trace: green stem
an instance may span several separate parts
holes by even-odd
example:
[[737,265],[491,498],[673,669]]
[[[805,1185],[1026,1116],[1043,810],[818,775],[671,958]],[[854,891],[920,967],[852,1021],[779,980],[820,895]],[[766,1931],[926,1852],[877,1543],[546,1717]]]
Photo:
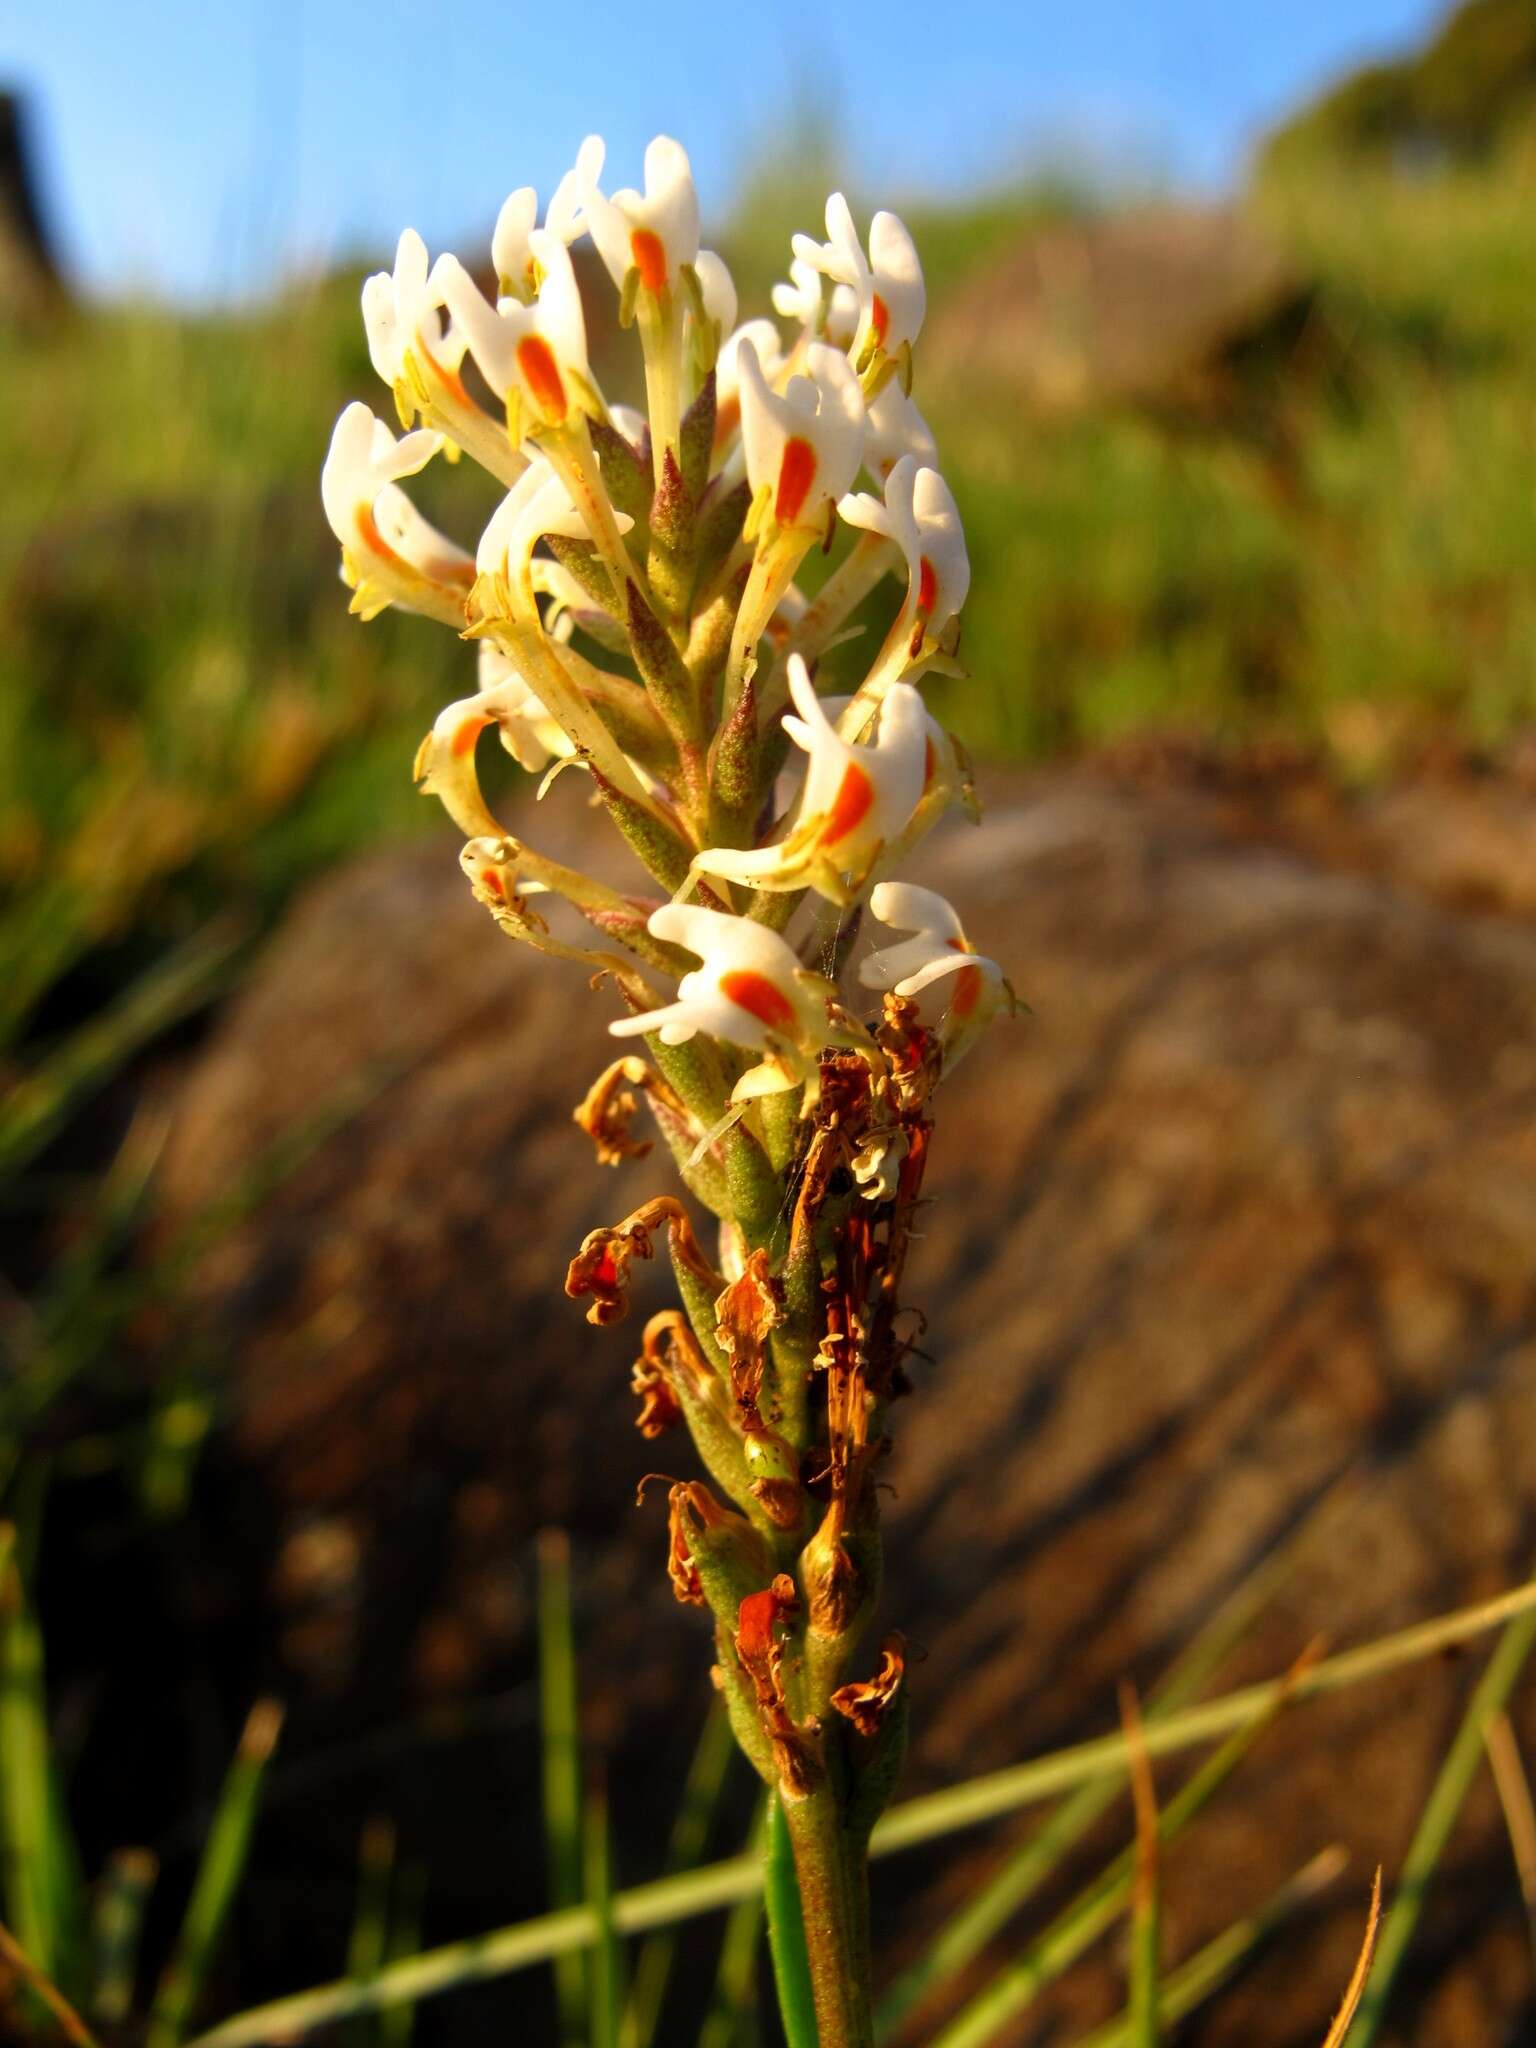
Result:
[[820,2048],[873,2048],[874,2040],[867,1931],[867,1868],[863,1856],[853,1853],[836,1786],[826,1781],[806,1797],[783,1803],[784,1818],[794,1853]]

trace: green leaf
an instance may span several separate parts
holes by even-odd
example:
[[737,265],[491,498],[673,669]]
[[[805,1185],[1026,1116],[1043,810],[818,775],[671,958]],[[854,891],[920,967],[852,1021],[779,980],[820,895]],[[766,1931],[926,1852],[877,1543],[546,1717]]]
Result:
[[205,1984],[222,1934],[245,1872],[265,1775],[281,1729],[282,1710],[274,1700],[261,1700],[252,1708],[222,1788],[176,1945],[157,1992],[146,2037],[147,2048],[177,2048]]
[[770,1948],[786,2048],[818,2048],[818,2034],[799,1890],[790,1838],[779,1797],[770,1794],[763,1884]]

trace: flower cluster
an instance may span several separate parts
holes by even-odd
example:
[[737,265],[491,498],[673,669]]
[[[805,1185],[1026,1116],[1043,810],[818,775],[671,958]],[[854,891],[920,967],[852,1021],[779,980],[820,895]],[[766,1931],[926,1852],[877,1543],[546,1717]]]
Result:
[[[863,1684],[847,1672],[878,1578],[874,1470],[915,1330],[898,1296],[928,1146],[933,1090],[1010,994],[942,896],[894,875],[948,809],[972,802],[963,754],[924,706],[922,678],[955,664],[969,566],[959,516],[911,388],[926,296],[913,240],[895,214],[876,213],[863,239],[841,194],[826,204],[826,241],[798,235],[772,319],[739,320],[728,266],[701,244],[698,200],[685,151],[661,137],[646,151],[642,189],[604,189],[604,144],[589,137],[543,212],[527,187],[507,198],[479,273],[408,232],[362,296],[370,358],[395,399],[402,437],[357,403],[337,423],[321,491],[360,615],[393,606],[443,621],[477,644],[477,688],[441,712],[420,748],[416,774],[467,836],[462,863],[475,894],[509,936],[595,970],[624,1005],[613,1034],[645,1043],[601,1075],[576,1114],[609,1162],[644,1151],[630,1133],[643,1094],[689,1193],[720,1220],[719,1249],[707,1256],[676,1198],[660,1198],[583,1245],[567,1285],[604,1324],[625,1313],[630,1265],[666,1233],[684,1309],[652,1319],[634,1375],[646,1434],[685,1422],[729,1508],[697,1480],[673,1485],[670,1568],[679,1596],[714,1610],[721,1682],[743,1745],[790,1806],[888,1774],[903,1691],[897,1638]],[[626,890],[539,854],[499,819],[481,784],[479,739],[489,728],[525,770],[577,770],[649,879]],[[441,535],[414,507],[402,481],[462,451],[505,492],[472,552]],[[817,663],[889,578],[891,620],[851,697],[821,694]],[[644,412],[605,398],[589,350],[589,300],[638,333]],[[797,579],[834,549],[837,559],[809,590]]]

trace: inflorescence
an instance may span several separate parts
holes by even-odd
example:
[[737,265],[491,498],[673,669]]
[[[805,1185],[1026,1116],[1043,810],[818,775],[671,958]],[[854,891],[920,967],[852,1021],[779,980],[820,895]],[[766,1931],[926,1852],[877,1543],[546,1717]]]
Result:
[[[926,292],[912,237],[893,213],[875,213],[865,245],[841,194],[827,201],[825,243],[799,234],[770,319],[737,323],[736,291],[724,261],[699,245],[699,205],[685,151],[661,137],[646,150],[644,191],[602,191],[603,143],[589,137],[539,222],[534,191],[513,192],[494,228],[489,294],[461,262],[402,234],[393,270],[368,279],[362,305],[372,363],[395,396],[401,439],[360,402],[340,415],[322,478],[323,501],[361,617],[392,606],[436,619],[478,644],[478,689],[442,711],[420,748],[415,772],[467,837],[461,861],[473,892],[508,935],[588,969],[626,1005],[612,1033],[645,1042],[602,1073],[575,1114],[608,1164],[650,1150],[633,1128],[643,1096],[691,1195],[720,1221],[718,1249],[706,1252],[681,1201],[664,1195],[584,1242],[566,1283],[600,1325],[626,1313],[630,1264],[666,1237],[683,1303],[647,1325],[633,1379],[647,1438],[685,1422],[725,1505],[699,1480],[672,1481],[669,1568],[679,1598],[713,1610],[721,1685],[741,1744],[788,1806],[830,1786],[853,1838],[872,1824],[894,1772],[904,1691],[901,1638],[887,1637],[869,1679],[849,1675],[879,1584],[876,1466],[921,1322],[898,1299],[928,1152],[934,1089],[1011,992],[942,895],[892,876],[948,809],[974,806],[963,752],[927,711],[917,684],[955,663],[969,565],[959,517],[910,387]],[[540,854],[502,825],[481,790],[476,742],[489,727],[527,771],[578,769],[660,894],[619,888]],[[620,326],[639,328],[646,411],[605,402],[589,362],[586,313],[571,250],[587,236],[613,284]],[[472,555],[418,513],[401,481],[465,453],[505,490]],[[890,626],[851,698],[819,695],[816,665],[887,576],[905,589]],[[849,527],[843,555],[812,596],[795,579]],[[864,913],[894,936],[857,957]]]

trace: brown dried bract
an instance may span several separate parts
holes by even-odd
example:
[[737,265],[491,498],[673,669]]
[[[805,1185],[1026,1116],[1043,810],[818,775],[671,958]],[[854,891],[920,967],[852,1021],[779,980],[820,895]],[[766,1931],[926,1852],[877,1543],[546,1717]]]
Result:
[[665,1368],[643,1355],[633,1365],[630,1387],[641,1403],[636,1425],[643,1437],[654,1438],[681,1422],[683,1411]]
[[716,1325],[719,1342],[730,1362],[731,1378],[738,1403],[754,1418],[766,1366],[766,1349],[769,1336],[782,1319],[780,1290],[770,1274],[768,1252],[758,1248],[748,1256],[742,1276],[722,1290],[716,1302]]
[[905,1644],[901,1635],[893,1633],[882,1642],[878,1669],[872,1680],[846,1684],[831,1695],[830,1705],[850,1721],[861,1735],[871,1738],[878,1734],[886,1714],[903,1681],[905,1664]]
[[718,1291],[723,1283],[700,1250],[686,1211],[675,1197],[661,1196],[644,1204],[616,1226],[604,1226],[588,1234],[568,1270],[564,1291],[574,1300],[588,1294],[593,1297],[586,1320],[602,1327],[622,1319],[628,1310],[629,1267],[632,1259],[652,1257],[652,1236],[665,1223],[669,1229],[671,1252],[675,1262],[687,1268],[701,1283]]
[[631,1128],[639,1106],[636,1088],[648,1095],[654,1112],[662,1123],[691,1130],[693,1125],[684,1106],[671,1087],[638,1056],[629,1055],[612,1063],[596,1080],[572,1113],[574,1121],[592,1138],[600,1164],[618,1166],[624,1159],[644,1157],[652,1150],[652,1140],[635,1138]]
[[797,1611],[799,1605],[792,1578],[781,1572],[767,1589],[742,1599],[733,1646],[754,1693],[761,1723],[770,1741],[784,1791],[793,1798],[805,1797],[813,1788],[818,1770],[805,1732],[795,1722],[788,1706],[782,1678],[783,1650],[777,1636],[778,1626]]

